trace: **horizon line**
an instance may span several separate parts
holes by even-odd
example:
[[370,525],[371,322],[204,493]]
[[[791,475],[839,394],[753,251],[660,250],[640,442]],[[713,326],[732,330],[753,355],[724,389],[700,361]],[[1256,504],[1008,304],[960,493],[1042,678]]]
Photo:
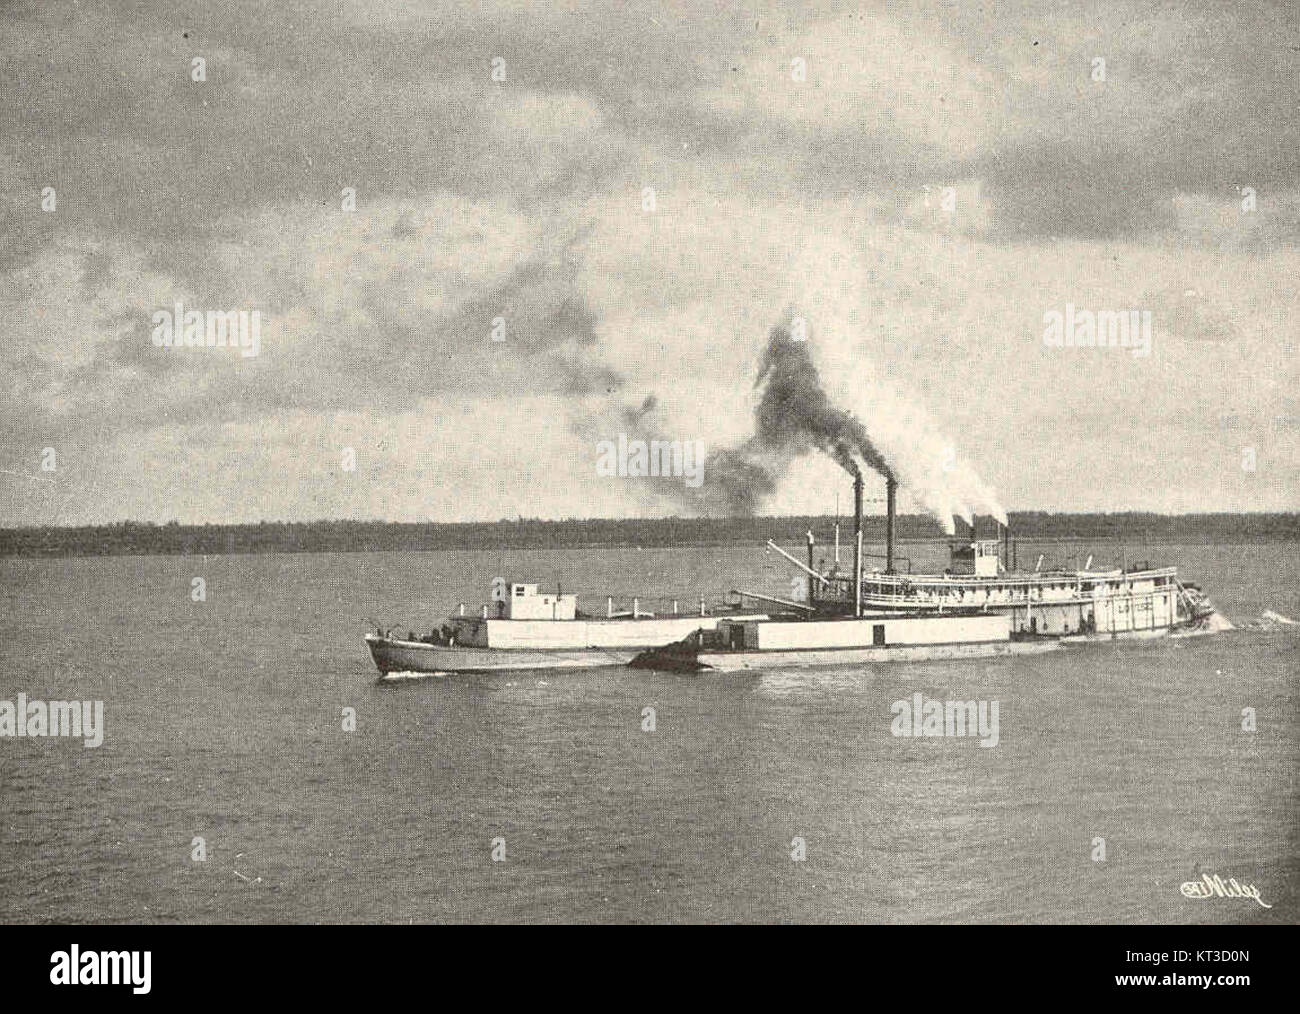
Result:
[[[550,518],[518,515],[493,519],[455,520],[321,517],[292,520],[265,518],[253,521],[181,521],[175,518],[160,522],[127,518],[85,523],[62,523],[56,522],[0,526],[0,531],[9,532],[37,529],[79,529],[134,525],[146,527],[245,527],[271,524],[284,525],[340,524],[429,525],[458,526],[532,523],[543,524],[569,524],[599,522],[651,522],[674,521],[709,522],[737,522],[755,520],[827,519],[840,518],[852,520],[853,514],[823,514],[674,515],[605,517],[599,516]],[[1147,510],[1106,510],[1074,511],[1033,508],[1007,510],[1008,517],[1028,514],[1067,517],[1143,516],[1166,519],[1220,517],[1300,517],[1300,510],[1277,511],[1253,510],[1192,511],[1175,513]],[[897,518],[922,519],[941,528],[940,522],[930,514],[898,512]],[[864,512],[863,517],[885,519],[885,513]],[[995,520],[992,515],[975,515],[975,521]]]

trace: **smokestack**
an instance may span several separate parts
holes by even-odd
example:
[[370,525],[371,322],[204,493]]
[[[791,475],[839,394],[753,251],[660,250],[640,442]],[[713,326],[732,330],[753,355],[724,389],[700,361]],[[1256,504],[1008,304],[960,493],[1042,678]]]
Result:
[[891,574],[895,573],[895,533],[897,480],[887,477],[886,484],[887,518],[886,529],[886,573]]
[[862,562],[862,525],[863,481],[860,473],[855,476],[854,485],[854,521],[855,541],[854,548],[855,618],[861,616]]

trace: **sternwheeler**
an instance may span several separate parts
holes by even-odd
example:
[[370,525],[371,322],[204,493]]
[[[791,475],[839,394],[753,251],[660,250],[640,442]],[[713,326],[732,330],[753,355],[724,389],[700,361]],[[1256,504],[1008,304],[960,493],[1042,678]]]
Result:
[[[896,482],[887,481],[886,549],[884,570],[864,575],[856,564],[858,592],[853,576],[830,572],[811,579],[833,608],[917,616],[960,615],[1006,615],[1013,638],[1062,638],[1070,641],[1156,638],[1180,630],[1213,630],[1229,626],[1198,586],[1178,580],[1177,567],[1143,563],[1094,570],[1090,556],[1081,569],[1041,569],[1041,556],[1032,571],[1018,571],[1009,526],[997,523],[997,539],[955,539],[950,544],[950,566],[941,573],[921,574],[902,573],[896,565],[895,542]],[[855,502],[861,503],[861,479],[855,485]]]
[[1212,630],[1230,627],[1196,586],[1180,582],[1175,567],[1134,566],[1102,570],[1090,568],[1091,559],[1081,570],[1017,571],[1009,558],[1012,544],[1007,526],[1000,525],[999,539],[958,539],[950,543],[950,566],[939,574],[900,573],[895,554],[896,480],[886,480],[886,528],[884,570],[863,574],[862,531],[863,480],[859,474],[854,480],[855,532],[852,572],[815,565],[812,532],[808,533],[807,566],[770,541],[768,545],[806,575],[806,603],[785,603],[801,613],[796,617],[723,620],[712,629],[693,631],[677,643],[641,653],[631,664],[638,668],[729,671],[751,669],[837,666],[892,661],[928,661],[1043,652],[1078,642],[1158,637],[1180,630]]

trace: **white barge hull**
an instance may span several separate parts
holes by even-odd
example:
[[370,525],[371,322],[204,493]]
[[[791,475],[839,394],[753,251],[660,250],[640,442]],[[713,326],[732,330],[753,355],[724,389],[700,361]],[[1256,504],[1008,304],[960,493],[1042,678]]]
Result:
[[702,651],[693,657],[693,668],[721,672],[774,669],[826,668],[892,662],[960,660],[1011,655],[1038,654],[1060,649],[1060,640],[1010,641],[975,643],[909,645],[816,650],[720,651],[714,652]]
[[625,665],[636,655],[637,649],[596,648],[546,649],[509,648],[502,649],[438,645],[379,637],[373,634],[366,636],[366,643],[382,676],[399,672],[425,673],[584,668]]
[[876,663],[970,659],[1019,654],[1036,654],[1060,648],[1059,639],[1011,640],[1009,616],[1004,615],[929,617],[874,616],[852,619],[793,621],[723,621],[714,634],[698,634],[663,648],[642,653],[631,663],[638,668],[692,671],[711,670],[724,672],[761,669],[794,669],[853,666]]
[[711,631],[728,618],[762,619],[763,613],[731,617],[715,615],[571,620],[450,618],[456,634],[453,644],[441,644],[369,634],[366,643],[381,674],[395,672],[417,673],[582,668],[625,665],[641,651],[673,642],[695,631]]

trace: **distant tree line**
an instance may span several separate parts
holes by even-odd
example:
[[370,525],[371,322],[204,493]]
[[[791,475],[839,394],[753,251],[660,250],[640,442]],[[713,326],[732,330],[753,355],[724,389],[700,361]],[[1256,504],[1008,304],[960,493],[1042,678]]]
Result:
[[[401,523],[374,521],[261,522],[254,524],[187,525],[126,522],[80,527],[41,526],[0,529],[0,557],[70,556],[406,551],[556,548],[718,546],[761,544],[770,537],[781,544],[800,543],[810,528],[823,545],[830,540],[836,519],[830,516],[758,517],[734,518],[582,519],[558,520],[523,519],[462,523]],[[1012,537],[1023,540],[1074,539],[1161,543],[1212,543],[1300,541],[1300,513],[1279,513],[1162,515],[1150,513],[1068,514],[1019,511],[1010,515]],[[899,541],[940,539],[944,534],[932,518],[905,514],[896,521]],[[884,541],[884,518],[873,515],[865,520],[865,538],[874,544]],[[838,518],[843,546],[851,542],[852,518]],[[980,518],[979,538],[994,537],[996,525]],[[959,524],[960,533],[969,537],[969,529]]]

